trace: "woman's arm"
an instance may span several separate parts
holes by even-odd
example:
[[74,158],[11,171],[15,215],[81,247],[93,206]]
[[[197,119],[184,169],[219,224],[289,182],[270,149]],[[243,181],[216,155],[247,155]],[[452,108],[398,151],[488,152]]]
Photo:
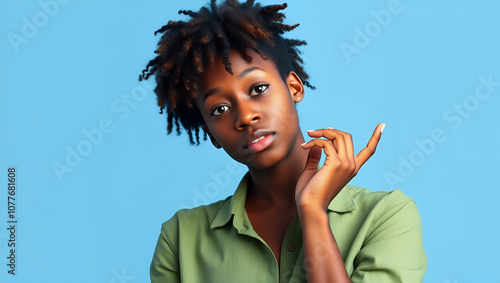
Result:
[[[385,124],[379,124],[374,131],[366,147],[354,157],[352,138],[350,134],[331,128],[307,132],[314,139],[302,145],[303,149],[309,149],[308,159],[303,173],[299,179],[296,189],[296,203],[303,230],[304,251],[305,263],[308,281],[313,283],[324,282],[350,282],[334,237],[331,231],[326,211],[328,205],[346,184],[356,175],[360,168],[374,153]],[[323,150],[326,155],[325,163],[318,171],[318,166]]]
[[[180,282],[179,266],[178,259],[174,252],[166,234],[165,231],[166,228],[164,223],[158,240],[150,267],[150,278],[152,283],[169,282]],[[169,221],[175,221],[175,219]],[[170,225],[174,227],[176,225]]]
[[308,281],[316,283],[321,282],[351,282],[348,276],[339,250],[336,241],[329,225],[328,217],[326,212],[320,209],[306,208],[298,212],[303,231],[304,257]]

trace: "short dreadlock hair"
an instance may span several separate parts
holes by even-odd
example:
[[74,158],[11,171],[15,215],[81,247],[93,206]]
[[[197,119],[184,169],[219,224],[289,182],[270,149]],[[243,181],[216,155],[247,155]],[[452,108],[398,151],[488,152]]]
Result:
[[[291,25],[282,24],[285,17],[280,11],[286,8],[288,4],[262,6],[253,0],[249,0],[243,3],[233,0],[226,0],[218,7],[215,0],[211,0],[209,7],[202,7],[197,13],[190,10],[181,10],[177,13],[191,16],[190,21],[170,21],[154,33],[163,33],[156,51],[157,56],[149,62],[139,77],[140,81],[148,79],[151,75],[155,75],[157,84],[155,91],[161,115],[166,109],[167,117],[167,134],[171,133],[175,124],[177,135],[181,134],[181,125],[188,132],[190,144],[199,144],[200,136],[200,128],[204,125],[204,121],[194,101],[202,74],[207,66],[212,66],[217,56],[221,55],[223,64],[228,73],[233,74],[229,57],[230,50],[236,49],[246,61],[250,62],[252,58],[247,54],[247,50],[253,50],[264,59],[270,58],[275,64],[284,81],[290,71],[294,71],[302,80],[305,85],[313,89],[308,80],[309,76],[303,69],[303,63],[298,46],[305,45],[306,41],[291,39],[286,39],[281,36],[284,32],[295,29],[299,24]],[[207,139],[206,132],[203,140]]]

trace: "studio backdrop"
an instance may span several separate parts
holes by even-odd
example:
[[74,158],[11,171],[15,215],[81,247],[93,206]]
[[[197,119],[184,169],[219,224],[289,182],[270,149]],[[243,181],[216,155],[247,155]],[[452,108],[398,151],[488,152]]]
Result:
[[[0,193],[0,282],[149,282],[149,267],[162,224],[181,208],[189,208],[223,199],[232,194],[247,169],[207,142],[192,147],[186,134],[167,136],[166,116],[159,113],[154,92],[155,80],[139,82],[137,77],[154,54],[159,37],[152,33],[170,20],[186,19],[177,13],[180,9],[198,9],[209,1],[105,1],[47,0],[19,1],[0,1],[0,172],[2,183]],[[306,40],[308,44],[302,49],[305,67],[316,90],[307,89],[304,100],[297,104],[302,130],[331,127],[352,133],[356,152],[364,147],[376,125],[383,122],[387,124],[376,152],[350,183],[376,191],[399,189],[414,199],[421,215],[428,268],[424,282],[499,282],[500,188],[498,183],[500,148],[499,114],[500,98],[500,1],[395,0],[361,1],[290,1],[286,10],[286,23],[301,25],[286,36]]]

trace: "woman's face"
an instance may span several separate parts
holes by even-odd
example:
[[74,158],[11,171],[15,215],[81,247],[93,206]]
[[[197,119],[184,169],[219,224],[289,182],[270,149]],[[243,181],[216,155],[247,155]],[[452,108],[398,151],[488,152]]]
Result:
[[222,148],[235,160],[251,167],[263,169],[268,168],[286,159],[293,150],[301,150],[300,143],[302,139],[300,131],[295,103],[303,99],[304,91],[302,83],[296,74],[291,71],[284,82],[275,65],[270,59],[266,60],[262,59],[260,55],[252,51],[247,53],[253,58],[251,62],[244,61],[239,52],[232,50],[230,54],[230,59],[233,75],[229,74],[225,69],[220,56],[214,65],[204,70],[196,99],[196,103],[201,113],[206,125],[204,129],[209,135],[213,144],[217,147]]

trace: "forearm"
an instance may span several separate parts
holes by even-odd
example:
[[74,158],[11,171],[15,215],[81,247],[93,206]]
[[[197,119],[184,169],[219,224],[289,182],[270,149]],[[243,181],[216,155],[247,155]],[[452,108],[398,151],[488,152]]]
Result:
[[321,209],[315,208],[303,208],[299,210],[299,216],[303,231],[304,254],[307,277],[307,281],[315,283],[324,282],[351,282],[346,272],[342,258],[333,234],[330,228],[327,213]]

